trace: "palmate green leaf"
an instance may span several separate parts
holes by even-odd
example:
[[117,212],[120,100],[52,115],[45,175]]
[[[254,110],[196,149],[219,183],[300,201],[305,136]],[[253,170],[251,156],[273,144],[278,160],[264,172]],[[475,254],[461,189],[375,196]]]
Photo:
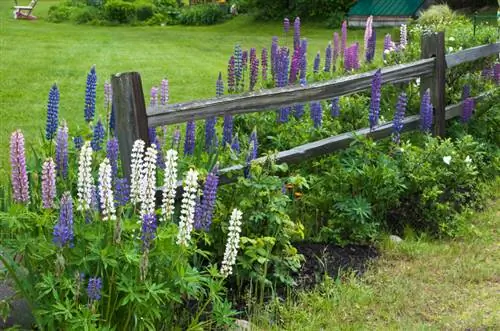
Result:
[[59,302],[59,295],[57,289],[58,283],[57,285],[57,280],[55,279],[53,274],[49,273],[48,274],[44,274],[43,273],[41,282],[37,283],[34,287],[38,290],[39,294],[36,300],[40,301],[46,296],[52,293],[55,300]]
[[52,314],[55,316],[61,316],[63,320],[68,320],[72,318],[73,318],[74,301],[69,299],[67,299],[63,302],[62,302],[58,300],[56,303],[52,305]]

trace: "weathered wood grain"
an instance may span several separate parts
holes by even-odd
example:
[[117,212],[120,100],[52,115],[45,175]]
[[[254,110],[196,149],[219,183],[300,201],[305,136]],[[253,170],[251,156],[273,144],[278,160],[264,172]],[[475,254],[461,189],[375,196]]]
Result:
[[446,112],[446,71],[445,48],[445,41],[444,32],[439,32],[435,34],[436,42],[436,57],[434,78],[435,104],[434,102],[435,116],[435,134],[440,137],[444,137],[446,133],[446,118],[445,120]]
[[491,44],[483,45],[463,50],[450,54],[446,55],[446,62],[447,68],[451,68],[464,63],[474,61],[484,57],[486,57],[500,53],[500,42],[496,42]]

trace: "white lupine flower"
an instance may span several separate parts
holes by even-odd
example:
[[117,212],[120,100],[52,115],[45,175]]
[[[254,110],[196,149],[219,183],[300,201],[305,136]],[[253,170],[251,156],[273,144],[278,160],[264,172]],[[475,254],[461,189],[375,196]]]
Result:
[[114,198],[112,189],[112,185],[111,166],[108,158],[105,158],[103,162],[100,164],[99,171],[99,191],[101,207],[104,221],[111,220],[116,220],[116,212],[114,202]]
[[236,208],[233,209],[229,223],[229,228],[228,239],[226,246],[224,256],[221,268],[221,272],[222,276],[226,277],[232,274],[233,267],[236,262],[236,258],[238,251],[240,239],[241,227],[242,212]]
[[465,163],[470,164],[472,163],[472,160],[468,154],[465,159]]
[[141,217],[145,215],[154,215],[155,211],[155,203],[156,181],[157,148],[155,144],[151,144],[147,149],[145,155],[144,164],[142,168],[141,185],[141,193],[140,197],[141,207]]
[[193,228],[195,209],[197,192],[198,188],[198,173],[196,170],[190,169],[187,174],[185,180],[183,190],[184,190],[181,208],[181,214],[179,224],[179,230],[177,238],[177,244],[187,246],[191,238],[191,233]]
[[165,161],[165,165],[164,184],[163,188],[162,211],[162,220],[166,221],[174,212],[174,207],[176,191],[177,183],[177,162],[178,154],[176,150],[171,149],[167,151]]
[[400,47],[402,48],[406,48],[407,44],[407,27],[405,24],[401,24],[400,29]]
[[137,139],[134,143],[132,150],[131,157],[131,174],[130,195],[130,199],[133,205],[134,204],[141,201],[141,182],[143,163],[143,158],[145,143],[143,140]]
[[77,197],[78,203],[77,210],[81,210],[85,211],[90,209],[91,205],[92,198],[92,194],[93,180],[91,172],[92,154],[92,147],[88,141],[82,146],[80,154],[78,172],[77,193]]
[[443,162],[448,165],[450,165],[450,164],[452,157],[450,156],[444,156],[443,158]]

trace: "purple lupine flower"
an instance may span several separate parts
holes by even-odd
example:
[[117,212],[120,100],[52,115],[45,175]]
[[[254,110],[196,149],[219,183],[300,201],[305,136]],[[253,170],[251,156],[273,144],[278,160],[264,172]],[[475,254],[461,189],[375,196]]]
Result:
[[237,135],[236,134],[233,140],[231,145],[231,149],[238,154],[240,154],[241,151],[240,146],[239,140]]
[[104,107],[105,109],[109,109],[112,104],[112,87],[109,81],[106,81],[104,84]]
[[80,150],[83,145],[83,138],[81,136],[77,136],[73,138],[73,140],[74,146],[76,150]]
[[243,76],[243,69],[242,56],[243,56],[241,47],[240,45],[236,45],[234,51],[235,71],[235,81],[236,89],[238,90],[240,86]]
[[301,40],[300,53],[300,59],[299,70],[300,68],[299,77],[300,79],[304,79],[306,78],[307,70],[307,49],[308,45],[307,38],[306,40],[305,38]]
[[54,199],[56,195],[56,175],[55,164],[53,160],[49,157],[44,163],[42,167],[42,184],[41,182],[42,190],[42,202],[43,208],[54,208]]
[[47,110],[46,133],[46,139],[51,141],[54,137],[57,129],[58,123],[59,101],[60,97],[58,87],[54,83],[49,92],[48,99]]
[[393,125],[393,142],[397,144],[399,144],[400,140],[400,135],[404,125],[403,121],[405,117],[405,115],[407,104],[407,97],[405,93],[404,92],[400,94],[396,107],[396,111],[394,116]]
[[340,49],[342,57],[345,53],[347,44],[347,23],[345,20],[342,22],[341,31],[341,47]]
[[353,66],[351,62],[352,61],[352,57],[350,53],[352,52],[351,49],[351,47],[346,48],[343,55],[344,59],[343,63],[344,65],[344,70],[348,72],[349,72],[352,70]]
[[203,192],[203,197],[201,201],[200,206],[199,215],[195,215],[195,227],[197,230],[202,229],[208,231],[212,222],[213,214],[215,206],[219,177],[217,175],[217,166],[207,176],[204,187]]
[[106,150],[106,154],[111,166],[111,174],[113,179],[115,179],[118,173],[118,162],[119,150],[118,139],[116,138],[111,138],[107,143]]
[[93,136],[91,142],[91,146],[94,151],[100,151],[102,148],[102,144],[104,140],[105,136],[105,132],[101,119],[99,119],[93,130]]
[[180,128],[181,127],[177,126],[174,132],[173,136],[172,145],[172,149],[176,149],[176,151],[179,147],[180,142],[181,138],[181,135]]
[[313,71],[316,75],[319,71],[320,61],[320,52],[318,51],[314,60],[313,67]]
[[185,139],[184,150],[184,155],[192,155],[194,154],[195,144],[195,132],[196,130],[195,125],[195,121],[191,120],[187,122],[186,129]]
[[421,101],[420,114],[420,127],[423,132],[430,132],[432,127],[433,121],[433,107],[431,101],[430,91],[431,90],[427,89],[424,94]]
[[495,69],[491,68],[487,67],[482,70],[481,75],[484,79],[491,79],[493,78],[494,70]]
[[73,225],[73,203],[72,198],[70,192],[65,192],[62,197],[60,203],[60,213],[58,221],[54,227],[53,232],[53,241],[55,245],[62,248],[67,245],[72,248],[72,242],[74,238]]
[[474,98],[468,97],[463,101],[462,112],[461,118],[463,123],[467,123],[470,119],[471,118],[474,111],[475,106],[475,102]]
[[321,127],[322,123],[322,109],[321,102],[319,101],[312,101],[310,105],[310,116],[313,122],[315,128],[317,128]]
[[298,74],[300,69],[300,60],[301,62],[300,55],[300,48],[296,48],[298,49],[295,49],[294,54],[292,58],[290,72],[289,79],[289,83],[291,84],[295,83]]
[[496,84],[496,85],[500,85],[500,63],[496,63],[493,68],[493,78]]
[[228,65],[228,92],[231,93],[236,91],[235,70],[235,60],[234,56],[231,56]]
[[333,56],[332,51],[331,43],[329,43],[325,51],[325,61],[324,72],[329,72],[331,71],[332,57]]
[[116,125],[116,113],[114,104],[112,104],[111,107],[111,109],[109,117],[109,129],[111,134],[113,134],[115,133]]
[[257,59],[256,49],[255,48],[251,48],[250,51],[249,56],[249,60],[250,66],[251,64],[254,59]]
[[169,100],[169,82],[166,78],[161,81],[160,90],[160,104],[163,106],[167,105],[167,104]]
[[254,91],[253,90],[257,82],[259,70],[259,61],[257,58],[253,58],[251,63],[250,72],[250,86],[249,84],[250,91]]
[[365,54],[369,46],[368,45],[370,37],[371,39],[372,31],[373,31],[372,26],[373,16],[369,16],[367,20],[365,25],[364,40],[364,44]]
[[244,50],[246,51],[242,51],[242,58],[241,56],[242,61],[242,65],[243,69],[246,69],[248,62],[248,51]]
[[201,202],[201,198],[197,193],[195,200],[194,199],[195,204],[194,219],[193,225],[195,230],[200,230],[202,227],[201,221],[202,209]]
[[157,136],[156,128],[154,127],[149,127],[148,130],[148,138],[151,143],[152,143],[156,140]]
[[300,18],[298,17],[296,17],[294,23],[294,50],[299,49],[301,45],[300,42],[300,35],[301,35],[300,31],[301,25]]
[[369,114],[370,130],[372,130],[378,124],[380,109],[381,94],[382,78],[381,69],[378,69],[375,73],[372,80],[371,93],[371,98],[369,110]]
[[85,101],[84,116],[86,121],[89,122],[93,120],[95,114],[96,92],[97,77],[96,75],[95,66],[92,66],[87,76],[86,90],[85,97]]
[[102,283],[102,279],[99,277],[90,277],[89,280],[87,290],[87,295],[90,302],[98,301],[101,299]]
[[340,52],[340,47],[339,43],[340,43],[339,39],[339,35],[336,31],[333,35],[333,63],[335,64],[339,56]]
[[[297,104],[295,105],[294,106],[294,113],[293,113],[295,118],[298,119],[302,118],[303,115],[305,110],[305,105],[303,104]],[[300,83],[302,87],[305,87],[307,84],[305,77],[300,79]]]
[[115,190],[114,195],[115,203],[115,207],[124,206],[128,203],[130,196],[130,186],[127,178],[116,178],[115,181]]
[[395,47],[395,45],[391,38],[391,36],[390,34],[386,34],[384,38],[384,46],[383,57],[384,61],[386,59],[386,55],[393,51]]
[[284,18],[283,25],[283,27],[285,35],[289,32],[290,27],[290,23],[288,18]]
[[152,87],[150,93],[150,106],[153,110],[157,110],[158,106],[158,87]]
[[332,117],[338,117],[340,114],[340,108],[339,101],[339,97],[335,97],[331,99],[331,106],[330,113]]
[[274,36],[272,38],[271,52],[270,56],[271,64],[271,72],[273,81],[276,83],[277,79],[276,74],[277,74],[278,54],[279,50],[278,41],[278,37]]
[[351,62],[354,70],[358,70],[360,68],[359,57],[359,43],[357,42],[353,44],[351,54],[352,60]]
[[165,169],[165,163],[163,155],[163,153],[160,141],[158,136],[156,136],[154,141],[153,139],[152,144],[156,145],[157,157],[157,164],[156,162],[157,167],[161,169]]
[[68,172],[68,128],[65,121],[61,126],[60,126],[57,133],[56,142],[56,161],[55,159],[56,164],[57,174],[63,178],[67,178]]
[[376,41],[376,30],[373,30],[368,40],[366,52],[365,50],[365,56],[366,62],[371,63],[373,60],[375,55]]
[[222,144],[225,149],[226,144],[231,144],[232,140],[233,128],[233,116],[231,115],[226,115],[224,116],[223,129],[223,135]]
[[470,97],[470,95],[471,89],[470,84],[466,84],[463,86],[462,95],[462,101],[463,101],[468,98]]
[[222,75],[220,71],[219,74],[218,78],[216,82],[216,97],[219,97],[223,95],[224,93],[224,84],[222,79]]
[[27,203],[29,200],[29,187],[26,167],[26,163],[24,141],[24,136],[20,130],[16,130],[16,131],[12,133],[10,143],[11,178],[12,185],[13,189],[13,195],[14,201],[23,203]]
[[205,150],[208,151],[213,151],[212,147],[214,146],[215,140],[215,133],[216,135],[215,128],[217,120],[217,118],[216,117],[212,117],[205,120]]
[[[279,57],[278,64],[278,82],[277,87],[285,87],[288,83],[288,70],[289,65],[288,48],[282,47],[279,52],[278,57]],[[289,112],[290,114],[291,107],[284,107],[279,110],[278,122],[283,123],[288,122]]]
[[262,81],[265,82],[267,81],[268,63],[268,53],[266,48],[264,48],[262,49],[261,58],[262,77]]
[[154,214],[144,214],[142,217],[141,235],[141,239],[143,244],[143,251],[149,251],[150,248],[153,240],[155,239],[155,233],[157,228],[157,224],[156,217]]

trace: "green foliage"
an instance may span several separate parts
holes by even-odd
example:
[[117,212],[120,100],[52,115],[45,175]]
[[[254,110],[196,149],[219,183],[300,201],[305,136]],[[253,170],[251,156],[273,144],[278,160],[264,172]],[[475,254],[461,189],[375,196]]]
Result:
[[58,23],[66,21],[68,21],[72,15],[73,9],[72,7],[64,5],[61,5],[57,6],[51,6],[49,10],[47,20],[51,22]]
[[432,5],[426,10],[421,13],[418,19],[418,23],[426,26],[433,27],[436,29],[438,29],[451,24],[456,19],[455,14],[448,5],[444,4],[440,5]]
[[135,4],[135,6],[136,16],[138,21],[146,21],[153,17],[153,6],[151,3],[139,2]]
[[225,13],[218,4],[204,4],[202,5],[197,5],[183,8],[180,13],[179,18],[179,23],[186,25],[212,25],[220,22],[226,17]]
[[258,0],[249,0],[249,9],[255,14],[256,18],[264,20],[281,20],[287,16],[291,18],[298,16],[302,19],[310,19],[314,20],[319,19],[329,19],[329,24],[333,26],[337,26],[338,21],[342,19],[354,1],[348,0],[295,0],[291,1],[279,0],[274,1]]
[[130,23],[135,18],[136,10],[135,6],[133,4],[119,0],[113,0],[106,3],[104,7],[104,15],[107,20],[111,22],[124,23]]
[[74,8],[71,15],[70,20],[78,24],[85,24],[95,22],[99,20],[101,16],[101,13],[99,9],[95,7],[90,6],[86,6],[84,7]]

